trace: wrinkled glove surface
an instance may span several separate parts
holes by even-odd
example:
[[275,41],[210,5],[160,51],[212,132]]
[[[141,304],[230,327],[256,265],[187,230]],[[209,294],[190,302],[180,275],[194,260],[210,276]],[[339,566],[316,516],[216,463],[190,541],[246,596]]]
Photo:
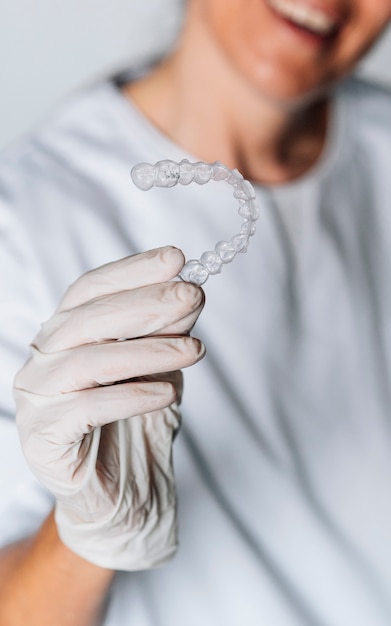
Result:
[[17,425],[24,454],[34,474],[56,497],[55,518],[62,541],[77,554],[99,566],[121,570],[135,570],[153,567],[172,557],[177,545],[175,488],[172,464],[172,443],[180,422],[179,405],[182,388],[181,369],[197,362],[204,354],[203,344],[188,335],[202,309],[204,301],[202,289],[191,284],[171,280],[185,264],[182,253],[176,248],[164,247],[114,262],[82,275],[68,290],[54,315],[42,327],[31,347],[31,358],[16,376],[14,393],[17,407]]

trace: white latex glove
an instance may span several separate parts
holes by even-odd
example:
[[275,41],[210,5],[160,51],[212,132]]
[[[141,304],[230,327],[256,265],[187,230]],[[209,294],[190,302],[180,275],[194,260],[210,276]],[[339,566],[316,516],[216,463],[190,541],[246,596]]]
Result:
[[34,474],[56,496],[55,518],[62,541],[77,554],[100,566],[122,570],[137,570],[159,565],[172,556],[176,549],[176,501],[172,462],[172,441],[181,419],[178,410],[182,381],[180,368],[194,364],[204,355],[204,348],[200,341],[188,335],[203,307],[204,297],[201,289],[189,283],[170,281],[181,269],[185,259],[177,248],[166,247],[130,257],[101,267],[82,276],[70,287],[53,317],[43,325],[32,345],[32,356],[15,378],[15,396],[17,407],[17,424],[24,454]]

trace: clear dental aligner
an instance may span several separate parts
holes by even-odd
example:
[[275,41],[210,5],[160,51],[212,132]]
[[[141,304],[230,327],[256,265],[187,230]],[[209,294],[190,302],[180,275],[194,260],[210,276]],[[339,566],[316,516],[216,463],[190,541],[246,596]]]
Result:
[[231,262],[238,252],[246,252],[250,237],[255,233],[257,220],[259,216],[259,207],[254,190],[250,182],[244,179],[237,169],[230,170],[220,162],[208,163],[202,161],[191,163],[186,158],[178,163],[171,160],[161,160],[155,164],[139,163],[131,169],[131,176],[134,183],[140,190],[148,190],[154,186],[161,187],[172,187],[178,184],[187,185],[194,181],[201,185],[211,181],[225,181],[233,187],[233,195],[239,202],[238,213],[243,219],[239,233],[235,235],[228,241],[221,241],[217,243],[213,251],[207,251],[202,254],[199,260],[190,260],[186,262],[179,275],[182,280],[200,285],[204,284],[209,276],[220,272],[223,265]]

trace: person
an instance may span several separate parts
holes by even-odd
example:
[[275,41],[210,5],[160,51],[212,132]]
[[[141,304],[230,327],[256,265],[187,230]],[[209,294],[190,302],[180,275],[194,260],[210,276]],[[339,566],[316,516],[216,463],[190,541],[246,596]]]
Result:
[[[353,76],[353,68],[390,23],[391,4],[386,0],[188,0],[182,32],[174,51],[151,68],[139,68],[118,80],[102,81],[81,91],[44,125],[3,155],[0,168],[1,288],[1,391],[2,439],[12,445],[13,378],[18,432],[28,467],[23,466],[21,452],[15,451],[18,481],[1,506],[0,622],[5,625],[161,625],[386,626],[391,620],[391,497],[389,292],[391,236],[388,200],[391,195],[391,96],[389,90]],[[184,262],[215,242],[236,232],[238,222],[220,183],[144,192],[131,185],[129,170],[137,163],[184,159],[222,162],[253,182],[261,208],[260,223],[248,249],[203,288],[174,280]],[[179,530],[177,534],[175,484],[178,495]],[[179,410],[184,366],[181,431]]]

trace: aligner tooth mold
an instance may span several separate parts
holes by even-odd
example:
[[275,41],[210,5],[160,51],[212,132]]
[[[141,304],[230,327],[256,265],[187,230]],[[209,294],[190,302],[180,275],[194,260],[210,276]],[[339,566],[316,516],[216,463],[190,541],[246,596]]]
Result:
[[196,162],[195,165],[195,172],[194,181],[199,184],[205,184],[210,181],[211,177],[212,177],[213,169],[212,165],[204,162]]
[[254,220],[250,219],[244,219],[241,226],[240,232],[241,234],[245,234],[249,236],[251,236],[255,233],[256,229],[256,225]]
[[215,249],[216,253],[224,264],[231,262],[235,255],[236,255],[236,251],[233,247],[230,242],[225,241],[221,241],[216,244]]
[[209,274],[216,274],[221,272],[221,268],[223,263],[221,259],[215,251],[205,251],[201,256],[200,260],[203,266],[208,270]]
[[225,181],[233,187],[233,195],[239,202],[238,213],[243,219],[239,233],[233,236],[230,241],[221,241],[216,244],[214,251],[207,251],[202,254],[200,260],[194,259],[187,261],[178,276],[185,281],[200,285],[204,284],[209,276],[220,272],[224,264],[230,263],[237,254],[246,252],[250,238],[255,233],[256,227],[255,221],[259,218],[259,207],[254,189],[250,182],[244,179],[241,173],[236,169],[231,170],[219,161],[208,163],[201,161],[192,164],[186,158],[178,163],[171,160],[160,160],[156,164],[140,163],[134,166],[131,171],[131,177],[135,185],[140,189],[146,191],[154,186],[161,187],[172,187],[178,184],[187,185],[193,182],[202,185],[212,180],[217,181]]
[[180,177],[180,173],[179,164],[173,161],[169,160],[161,160],[155,164],[156,169],[155,184],[159,187],[171,187],[175,186],[178,182]]
[[187,159],[183,159],[179,164],[179,178],[178,182],[183,185],[187,185],[193,181],[195,174],[195,170],[194,165],[190,163]]
[[233,185],[237,185],[241,184],[244,179],[242,174],[236,169],[230,171],[228,176],[226,180],[229,184]]
[[236,235],[232,238],[230,242],[230,246],[237,252],[246,252],[249,241],[249,235],[241,233]]
[[207,268],[198,260],[189,260],[184,266],[178,276],[183,280],[187,282],[191,282],[198,285],[205,283],[209,275]]
[[259,207],[258,202],[254,199],[250,199],[246,200],[240,199],[239,202],[239,207],[238,214],[248,219],[254,220],[258,219],[259,215]]
[[212,178],[216,181],[227,180],[231,172],[226,166],[221,163],[216,161],[216,162],[212,164]]
[[140,163],[131,170],[131,176],[133,181],[136,186],[142,190],[149,190],[153,186],[155,182],[156,170],[156,166],[146,163]]

